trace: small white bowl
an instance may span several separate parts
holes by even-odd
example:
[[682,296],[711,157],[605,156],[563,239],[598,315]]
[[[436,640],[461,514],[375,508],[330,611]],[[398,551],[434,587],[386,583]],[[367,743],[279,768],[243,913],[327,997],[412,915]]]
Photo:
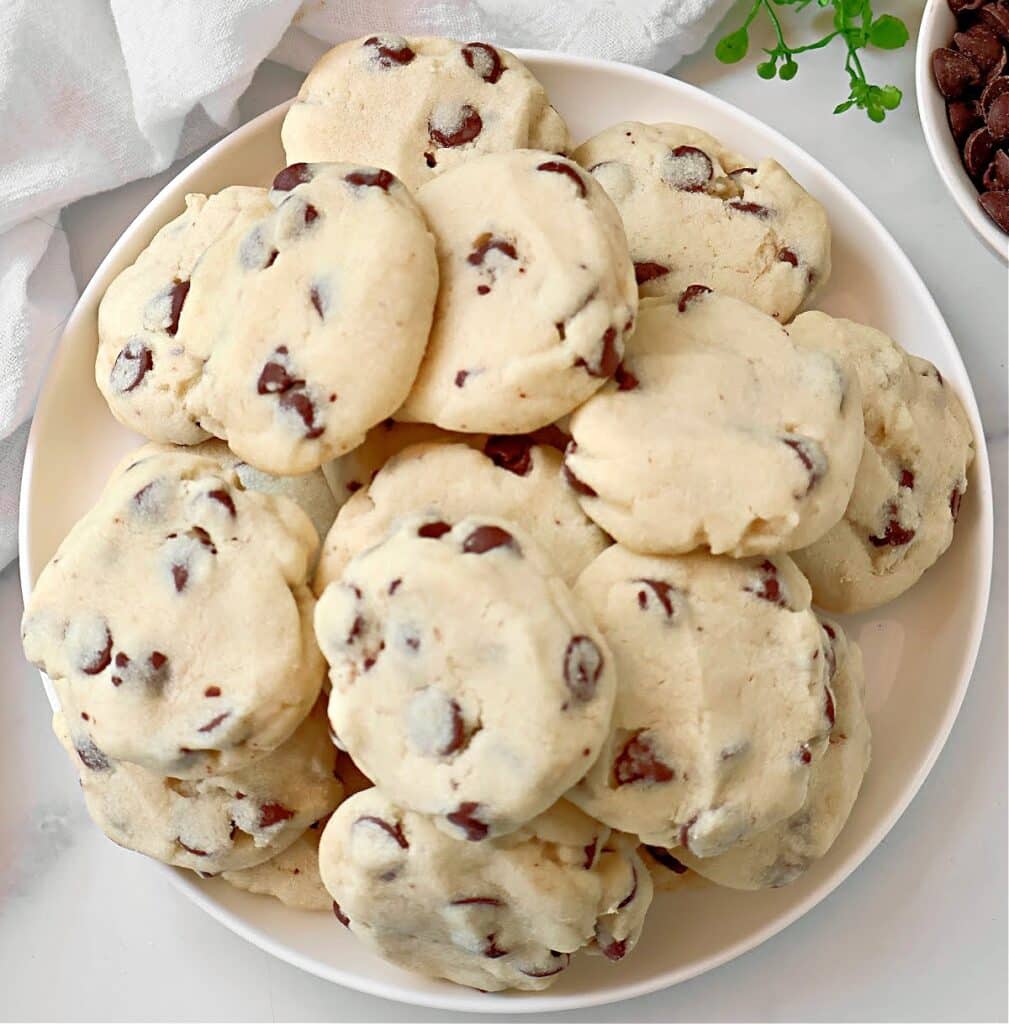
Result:
[[947,119],[945,101],[937,86],[932,70],[932,54],[936,48],[950,46],[956,27],[956,21],[945,0],[928,0],[922,17],[916,52],[916,90],[920,120],[931,157],[942,179],[968,223],[993,252],[1004,261],[1009,262],[1009,237],[995,225],[980,206],[977,189],[961,163],[960,152],[950,130]]

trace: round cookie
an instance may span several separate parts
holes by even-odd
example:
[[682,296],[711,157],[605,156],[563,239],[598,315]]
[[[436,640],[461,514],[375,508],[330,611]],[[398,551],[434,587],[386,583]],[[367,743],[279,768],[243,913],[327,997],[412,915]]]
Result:
[[810,865],[828,852],[847,821],[870,761],[871,737],[864,706],[865,686],[860,649],[852,642],[847,641],[839,625],[824,622],[824,628],[832,644],[834,670],[831,682],[832,710],[836,710],[826,753],[811,769],[807,799],[796,813],[766,830],[746,838],[718,856],[700,859],[689,851],[676,851],[683,863],[701,875],[721,885],[746,890],[784,886],[802,875]]
[[860,379],[864,416],[864,448],[850,499],[842,519],[823,536],[793,555],[810,582],[816,603],[833,612],[852,613],[871,609],[896,598],[913,586],[949,547],[974,454],[973,432],[959,399],[930,362],[907,353],[882,331],[813,311],[802,315],[787,329],[798,346],[830,355],[845,364]]
[[319,847],[324,820],[311,825],[293,844],[270,859],[252,867],[222,872],[221,877],[233,887],[255,894],[273,897],[293,909],[312,911],[329,911],[332,901],[322,882],[319,870]]
[[430,422],[449,430],[519,434],[551,424],[590,396],[616,370],[637,309],[637,292],[623,228],[612,202],[588,174],[571,161],[541,151],[521,150],[476,158],[424,185],[417,197],[436,238],[441,284],[429,345],[416,382],[397,418]]
[[415,511],[434,511],[453,522],[470,514],[494,516],[510,520],[529,532],[548,554],[560,577],[571,585],[579,574],[608,543],[606,536],[585,514],[562,476],[562,457],[555,448],[531,443],[527,436],[508,436],[476,439],[483,441],[482,451],[460,444],[428,443],[407,448],[387,462],[366,490],[359,491],[344,505],[324,544],[314,582],[317,595],[341,575],[352,556],[379,542],[402,515]]
[[830,276],[830,227],[825,211],[775,160],[763,159],[758,165],[726,149],[706,132],[685,125],[626,122],[612,126],[579,146],[573,157],[597,179],[616,204],[624,223],[641,296],[677,296],[690,284],[701,284],[738,298],[785,323]]
[[239,232],[272,210],[264,189],[235,185],[209,197],[195,193],[186,197],[186,211],[161,229],[133,263],[115,278],[100,302],[98,314],[99,343],[96,364],[96,381],[114,416],[127,427],[155,441],[189,445],[208,437],[198,422],[200,413],[185,406],[186,394],[200,376],[203,361],[184,347],[177,336],[195,265],[208,246],[236,225]]
[[322,879],[334,899],[333,910],[343,924],[386,959],[410,970],[492,992],[508,988],[535,990],[547,988],[567,968],[572,954],[583,948],[618,961],[634,949],[652,896],[652,882],[629,837],[613,833],[562,800],[512,836],[476,844],[455,841],[436,828],[430,818],[403,809],[378,789],[372,789],[346,800],[326,826],[319,851]]
[[107,484],[96,506],[75,525],[39,578],[28,602],[22,626],[26,656],[51,677],[64,713],[102,758],[133,762],[158,775],[189,779],[236,770],[266,755],[289,737],[314,703],[323,680],[324,664],[312,632],[313,597],[306,580],[319,541],[306,515],[290,500],[244,490],[234,472],[185,448],[170,453],[129,456]]
[[193,272],[177,339],[204,362],[203,373],[185,398],[205,429],[223,438],[240,458],[263,471],[278,474],[303,474],[361,443],[368,429],[396,411],[410,389],[426,344],[437,287],[437,269],[432,238],[408,190],[385,170],[342,164],[294,164],[277,174],[270,192],[271,212],[250,226],[236,223],[206,250]]
[[585,811],[611,827],[639,835],[643,843],[664,848],[682,847],[707,858],[795,813],[806,799],[811,770],[825,752],[831,724],[827,637],[810,608],[810,588],[789,558],[735,560],[698,553],[675,557],[643,556],[616,545],[604,551],[581,576],[576,588],[601,627],[611,649],[620,681],[610,737],[586,776],[565,796]]
[[321,701],[290,737],[271,754],[237,771],[199,780],[186,780],[156,775],[136,765],[107,758],[92,744],[87,732],[76,730],[81,721],[68,722],[59,712],[54,718],[54,731],[78,766],[84,797],[92,820],[117,844],[169,864],[209,874],[252,867],[270,859],[293,844],[304,831],[335,808],[343,796],[343,787],[335,774],[336,752],[328,738],[324,706]]
[[469,517],[453,526],[433,515],[406,516],[382,542],[357,555],[318,600],[316,634],[331,668],[330,721],[338,741],[371,780],[403,806],[429,815],[453,838],[475,841],[515,831],[557,800],[591,765],[608,733],[616,686],[611,657],[593,622],[529,536],[507,521]]
[[771,318],[737,299],[690,287],[678,301],[645,300],[617,380],[576,410],[569,425],[574,439],[565,459],[567,477],[587,514],[625,546],[644,552],[677,554],[702,546],[738,557],[791,550],[818,539],[840,519],[850,496],[862,447],[861,408],[857,376],[833,357],[798,344]]
[[542,86],[511,52],[482,43],[463,43],[441,38],[410,38],[382,34],[344,43],[327,52],[312,68],[283,122],[282,138],[288,161],[349,160],[387,167],[413,190],[443,171],[483,153],[529,148],[565,153],[571,145],[566,125],[551,105]]

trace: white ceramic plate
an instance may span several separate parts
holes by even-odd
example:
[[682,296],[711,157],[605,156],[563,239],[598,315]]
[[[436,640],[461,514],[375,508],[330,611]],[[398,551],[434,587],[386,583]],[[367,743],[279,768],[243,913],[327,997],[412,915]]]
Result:
[[[584,956],[547,993],[523,995],[487,995],[402,972],[369,953],[331,915],[296,913],[269,899],[240,892],[223,883],[168,868],[180,889],[222,923],[269,952],[314,974],[365,992],[410,1003],[462,1011],[523,1012],[579,1008],[637,996],[680,982],[736,957],[778,932],[830,893],[878,844],[919,788],[944,743],[963,698],[980,641],[990,579],[992,527],[989,467],[981,440],[952,548],[914,591],[876,613],[844,623],[865,649],[874,744],[874,761],[850,821],[829,856],[787,889],[749,894],[702,886],[657,898],[637,951],[619,966]],[[891,237],[851,193],[805,152],[746,114],[690,86],[650,72],[599,61],[519,51],[545,85],[579,140],[621,119],[684,121],[702,126],[744,154],[777,157],[826,206],[834,228],[834,273],[820,304],[828,312],[859,318],[892,334],[914,352],[932,359],[964,402],[978,440],[984,436],[966,372],[943,319],[916,272]],[[286,105],[266,113],[227,138],[182,172],[137,218],[99,268],[70,319],[43,389],[30,437],[21,498],[21,572],[24,595],[71,526],[90,507],[117,458],[140,442],[112,419],[93,381],[97,303],[110,281],[182,207],[187,191],[210,192],[230,184],[266,184],[285,162],[278,135]]]
[[919,117],[931,157],[943,181],[963,216],[986,245],[1004,261],[1009,261],[1009,237],[998,228],[980,206],[977,189],[962,164],[959,149],[952,136],[947,119],[945,101],[936,84],[932,70],[932,54],[936,48],[950,46],[956,27],[956,20],[945,0],[928,0],[922,19],[917,43],[915,76]]

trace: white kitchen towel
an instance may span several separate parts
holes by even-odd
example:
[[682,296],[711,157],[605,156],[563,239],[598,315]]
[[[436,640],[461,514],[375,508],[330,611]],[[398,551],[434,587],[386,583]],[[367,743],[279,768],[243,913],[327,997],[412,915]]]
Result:
[[33,0],[0,0],[0,369],[0,568],[16,555],[16,515],[19,481],[30,417],[43,371],[77,293],[59,220],[61,208],[78,199],[157,172],[235,126],[238,102],[259,63],[268,56],[305,71],[331,43],[379,30],[410,34],[434,34],[604,57],[665,71],[702,45],[732,0],[343,0]]

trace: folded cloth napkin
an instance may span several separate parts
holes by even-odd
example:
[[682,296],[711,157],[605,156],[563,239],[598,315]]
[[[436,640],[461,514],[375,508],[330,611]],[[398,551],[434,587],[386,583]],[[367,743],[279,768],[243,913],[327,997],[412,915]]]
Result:
[[63,205],[151,174],[236,127],[236,104],[260,62],[269,57],[305,71],[330,44],[381,29],[407,35],[432,34],[604,57],[664,70],[700,47],[732,0],[443,0],[175,0],[171,3],[135,0],[0,0],[0,107],[4,112],[4,131],[0,136],[0,568],[15,556],[18,491],[30,417],[45,366],[77,294],[59,218]]

